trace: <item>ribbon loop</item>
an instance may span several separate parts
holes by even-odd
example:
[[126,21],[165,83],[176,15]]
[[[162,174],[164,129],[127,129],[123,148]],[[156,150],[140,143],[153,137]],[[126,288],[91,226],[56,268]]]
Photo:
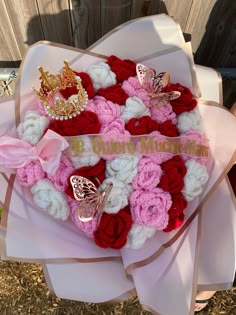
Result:
[[6,136],[0,137],[0,166],[3,166],[7,168],[20,168],[25,166],[31,161],[35,160],[39,160],[41,164],[44,171],[50,174],[55,174],[60,162],[60,158],[62,153],[70,144],[61,136],[53,131],[49,129],[43,137],[36,146],[32,146],[24,140],[14,138]]

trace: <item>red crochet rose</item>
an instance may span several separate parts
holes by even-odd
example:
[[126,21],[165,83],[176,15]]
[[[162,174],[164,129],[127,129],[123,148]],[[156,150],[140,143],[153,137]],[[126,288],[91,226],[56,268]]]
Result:
[[178,172],[176,168],[174,168],[164,173],[166,174],[163,174],[160,180],[159,186],[165,191],[172,193],[176,193],[180,192],[183,188],[184,186],[184,182],[182,177]]
[[78,115],[72,119],[64,120],[55,120],[51,121],[49,126],[48,129],[50,129],[63,136],[72,136],[88,134],[96,134],[100,132],[101,126],[100,122],[99,122],[97,114],[89,111],[84,110]]
[[180,114],[186,111],[190,111],[194,109],[196,107],[197,103],[197,102],[194,98],[193,100],[193,96],[190,90],[186,87],[181,85],[182,84],[176,83],[178,84],[171,84],[164,90],[167,92],[173,91],[177,91],[181,92],[181,96],[178,98],[169,102],[171,103],[174,113],[175,112],[176,114]]
[[119,59],[119,58],[113,55],[108,58],[107,62],[111,69],[116,75],[117,82],[120,83],[129,78],[129,77],[136,76],[136,64],[131,60],[126,59],[126,60]]
[[159,129],[160,133],[166,136],[171,137],[175,137],[179,136],[179,133],[177,128],[176,125],[173,124],[171,120],[168,120],[164,122],[159,125]]
[[180,227],[183,223],[184,221],[184,213],[182,213],[179,215],[180,216],[169,220],[169,222],[167,226],[163,231],[165,232],[169,232]]
[[98,90],[97,94],[101,96],[102,96],[108,100],[112,101],[112,102],[120,105],[124,105],[128,96],[124,90],[123,90],[119,84],[115,84],[105,89],[101,88]]
[[184,174],[185,176],[187,170],[185,165],[180,156],[176,156],[171,159],[161,164],[161,167],[164,172],[160,180],[159,186],[165,191],[167,191],[173,194],[175,194],[181,192],[184,186]]
[[125,126],[125,129],[129,131],[131,135],[139,135],[148,134],[154,131],[157,131],[159,127],[159,125],[156,121],[152,119],[148,116],[144,116],[140,118],[131,118]]
[[77,75],[81,78],[82,82],[82,85],[87,92],[89,100],[90,99],[91,99],[95,96],[95,92],[94,89],[93,84],[89,75],[85,72],[78,72],[74,71],[76,74]]
[[167,171],[173,168],[173,167],[178,169],[178,171],[181,175],[183,178],[186,175],[187,169],[185,164],[183,160],[180,155],[176,155],[167,161],[162,163],[161,166],[162,170],[166,172]]
[[103,213],[102,217],[97,229],[94,233],[94,237],[95,243],[99,246],[103,248],[107,248],[120,249],[126,244],[127,238],[128,233],[132,225],[132,221],[130,212],[128,206],[119,211],[118,213],[114,214]]
[[[101,159],[96,165],[92,166],[85,166],[78,169],[69,176],[75,175],[84,177],[88,179],[94,183],[98,188],[100,182],[101,184],[105,178],[105,174],[106,166],[105,161]],[[74,196],[72,187],[70,183],[70,176],[68,179],[68,185],[66,191],[64,192],[72,198],[75,199]],[[97,178],[100,181],[98,183]]]
[[[74,71],[75,74],[81,78],[83,88],[87,91],[88,97],[89,99],[93,98],[95,94],[92,82],[88,74],[84,72],[78,72]],[[68,87],[65,89],[61,89],[60,92],[62,96],[66,99],[67,99],[72,95],[77,94],[78,92],[77,88],[74,86],[72,87]]]
[[182,214],[184,210],[187,206],[187,202],[184,197],[182,193],[176,193],[178,194],[173,194],[171,195],[172,199],[172,205],[169,211],[168,212],[170,220],[180,216],[180,214]]
[[60,94],[66,99],[70,98],[69,97],[78,93],[78,88],[77,90],[76,86],[71,86],[73,87],[68,87],[64,89],[62,89],[60,90]]

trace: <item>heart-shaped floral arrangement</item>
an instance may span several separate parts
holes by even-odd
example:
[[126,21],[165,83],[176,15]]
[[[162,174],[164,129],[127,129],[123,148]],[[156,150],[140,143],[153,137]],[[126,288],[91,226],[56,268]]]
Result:
[[[50,75],[41,68],[41,87],[38,93],[39,98],[38,111],[28,111],[17,129],[20,140],[19,145],[24,147],[32,153],[32,157],[17,166],[17,179],[20,184],[31,189],[35,203],[50,215],[62,220],[72,219],[75,225],[96,243],[100,247],[118,249],[125,247],[136,249],[142,247],[146,240],[154,235],[157,230],[168,232],[180,227],[185,217],[184,212],[190,202],[200,195],[208,179],[208,143],[203,133],[197,103],[189,89],[179,83],[171,83],[168,73],[156,74],[155,70],[129,60],[122,60],[115,56],[111,56],[104,62],[90,66],[81,73],[69,67],[67,62],[62,77]],[[101,140],[113,140],[113,152],[100,147],[86,155],[83,151],[98,139],[96,135]],[[130,152],[119,150],[114,145],[121,142],[129,144]],[[56,139],[49,139],[56,134],[65,141],[59,149]],[[162,144],[154,152],[155,140]],[[68,151],[68,141],[71,145]],[[135,151],[134,147],[141,149]]]

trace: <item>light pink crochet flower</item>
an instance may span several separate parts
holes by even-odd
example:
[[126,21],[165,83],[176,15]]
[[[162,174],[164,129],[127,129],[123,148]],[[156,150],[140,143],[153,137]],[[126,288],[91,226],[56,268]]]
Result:
[[66,190],[67,186],[67,180],[71,173],[72,174],[74,170],[74,168],[72,162],[67,158],[63,158],[61,161],[56,173],[54,175],[48,174],[47,175],[47,176],[54,184],[57,190],[63,192]]
[[81,230],[89,237],[93,237],[93,232],[96,230],[98,222],[98,218],[97,214],[92,220],[86,222],[82,222],[79,218],[78,216],[78,212],[79,202],[74,200],[69,203],[71,211],[70,212],[71,218],[75,225]]
[[[125,124],[123,120],[119,118],[113,121],[101,130],[102,136],[102,140],[104,143],[103,147],[101,152],[97,153],[103,158],[106,160],[110,160],[116,157],[122,145],[130,140],[130,133],[126,130],[125,129]],[[122,143],[119,145],[115,143],[119,143],[117,142]],[[122,152],[119,153],[122,154]],[[116,154],[111,154],[114,153]]]
[[169,217],[168,212],[172,204],[171,196],[168,192],[164,192],[161,188],[155,188],[151,191],[136,190],[132,193],[130,197],[131,212],[134,223],[151,227],[153,227],[159,230],[163,230],[168,224]]
[[127,94],[131,97],[135,96],[141,99],[145,105],[148,105],[150,100],[150,96],[149,96],[147,91],[141,86],[137,77],[130,77],[129,79],[123,82],[122,87]]
[[138,172],[132,182],[133,188],[139,190],[137,189],[142,189],[151,190],[156,187],[159,184],[162,173],[161,167],[153,162],[150,158],[143,158],[139,161],[138,166]]
[[29,187],[33,185],[38,181],[46,177],[46,173],[43,170],[41,165],[39,161],[31,161],[30,163],[25,166],[18,169],[17,170],[16,175],[17,179],[22,186]]
[[150,108],[151,114],[152,119],[156,120],[157,122],[162,123],[166,121],[167,120],[171,120],[173,124],[177,124],[177,119],[176,115],[173,111],[172,107],[170,103],[167,103],[159,107],[154,107],[154,106]]
[[101,132],[103,134],[109,134],[120,135],[124,135],[129,134],[129,132],[125,130],[125,123],[122,119],[118,118],[116,119],[108,124],[108,125],[102,127]]
[[86,105],[86,110],[92,111],[98,115],[99,120],[101,123],[103,127],[107,126],[108,124],[118,118],[119,118],[120,114],[120,106],[108,100],[101,96],[96,96],[91,100],[89,101],[87,107]]

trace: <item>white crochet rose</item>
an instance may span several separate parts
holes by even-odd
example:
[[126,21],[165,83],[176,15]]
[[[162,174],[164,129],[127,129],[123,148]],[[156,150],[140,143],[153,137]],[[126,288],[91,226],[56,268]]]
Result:
[[47,117],[43,116],[42,116],[36,111],[28,111],[25,116],[23,121],[21,122],[17,128],[17,131],[20,138],[24,140],[33,145],[36,145],[42,137],[45,131],[49,124],[49,121]]
[[86,70],[86,71],[89,75],[93,83],[94,88],[96,91],[101,88],[106,88],[112,85],[116,84],[116,76],[114,72],[112,72],[109,65],[103,62],[96,65],[90,65]]
[[142,100],[137,97],[133,96],[135,97],[129,97],[126,101],[126,105],[124,106],[120,106],[121,110],[121,117],[126,123],[132,118],[139,118],[143,116],[151,116],[149,109],[146,107]]
[[103,182],[101,186],[101,188],[103,191],[106,187],[108,183],[112,183],[113,185],[105,206],[104,211],[107,213],[116,213],[123,208],[128,205],[128,198],[132,190],[132,186],[126,184],[119,180],[114,177],[107,177]]
[[138,249],[142,247],[146,240],[150,238],[155,234],[156,230],[155,228],[151,227],[143,226],[135,224],[133,224],[128,234],[127,241],[125,247],[134,249]]
[[187,201],[190,201],[194,199],[194,198],[202,193],[204,186],[208,180],[209,176],[206,167],[199,163],[192,159],[185,162],[185,164],[187,168],[187,172],[184,178],[184,187],[183,191],[182,191]]
[[198,109],[195,109],[189,112],[185,112],[179,115],[178,118],[177,126],[180,132],[180,133],[184,133],[190,130],[202,131],[201,115]]
[[93,166],[97,164],[100,159],[98,155],[89,155],[91,156],[79,157],[80,156],[71,157],[71,159],[72,163],[76,170],[77,169],[86,166]]
[[126,156],[124,157],[118,157],[112,160],[107,162],[106,167],[106,177],[114,177],[119,180],[127,184],[131,183],[134,177],[136,176],[137,172],[137,166],[139,159],[138,157],[134,157]]
[[49,214],[54,217],[58,219],[65,220],[68,218],[70,210],[66,200],[62,193],[56,190],[54,186],[50,180],[46,179],[42,179],[37,182],[33,187],[32,185],[31,192],[32,192],[34,201],[39,207],[43,209]]
[[75,156],[71,156],[70,158],[74,167],[76,169],[80,168],[84,166],[93,166],[98,163],[98,162],[100,159],[99,155],[96,154],[92,152],[92,146],[91,139],[87,136],[83,136],[82,141],[83,139],[83,147],[82,149],[86,152],[91,152],[91,154],[84,156],[79,154]]

